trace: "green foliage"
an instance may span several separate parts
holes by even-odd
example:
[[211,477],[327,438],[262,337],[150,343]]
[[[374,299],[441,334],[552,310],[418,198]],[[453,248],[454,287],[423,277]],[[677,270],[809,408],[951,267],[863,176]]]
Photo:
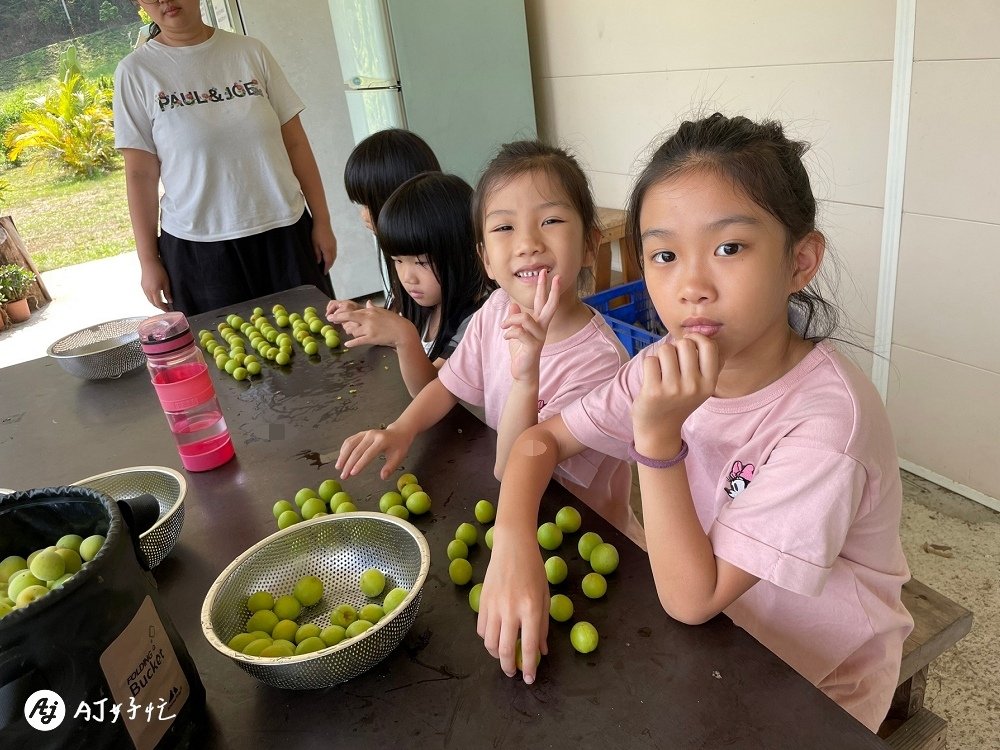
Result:
[[[25,85],[31,86],[58,74],[59,64],[66,49],[71,45],[76,47],[79,67],[90,77],[112,74],[119,61],[132,51],[135,40],[141,25],[137,18],[134,22],[75,38],[71,41],[60,41],[0,62],[0,101],[7,97],[11,91]],[[0,0],[1,5],[7,0]]]
[[77,50],[75,46],[70,45],[65,51],[61,57],[59,65],[58,80],[67,80],[70,75],[75,75],[82,76],[83,74],[78,63]]
[[113,86],[109,79],[101,79],[95,82],[86,80],[79,74],[67,72],[66,77],[60,81],[32,108],[23,114],[21,121],[8,129],[3,138],[10,160],[17,160],[23,152],[31,161],[44,160],[56,161],[76,176],[91,178],[104,171],[109,171],[117,166],[119,156],[114,146],[112,103]]
[[17,301],[25,297],[31,284],[35,281],[35,274],[29,270],[17,264],[7,264],[0,266],[0,295],[4,296],[7,301]]
[[118,23],[122,21],[122,14],[120,10],[117,6],[113,5],[107,0],[103,0],[100,6],[99,13],[99,20],[103,23]]
[[131,0],[1,0],[0,5],[0,60],[20,55],[50,44],[121,24],[123,19],[130,21],[136,19],[135,8]]

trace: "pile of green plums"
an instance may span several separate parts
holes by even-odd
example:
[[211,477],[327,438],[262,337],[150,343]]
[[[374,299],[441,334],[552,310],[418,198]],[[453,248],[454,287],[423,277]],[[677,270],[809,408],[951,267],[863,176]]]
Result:
[[[315,307],[306,307],[302,314],[289,312],[279,303],[272,307],[274,326],[261,307],[254,308],[247,322],[238,314],[229,314],[224,322],[218,324],[218,331],[225,343],[220,342],[212,331],[202,329],[198,334],[200,344],[215,361],[219,369],[241,381],[260,374],[263,361],[271,361],[280,366],[288,366],[295,354],[294,342],[298,342],[307,356],[316,356],[319,351],[319,344],[312,334],[320,334],[329,350],[340,346],[340,339],[334,327],[321,319]],[[258,354],[246,354],[248,345]],[[277,330],[291,326],[292,333]]]
[[60,587],[98,554],[106,538],[101,535],[94,535],[84,538],[73,533],[60,538],[54,545],[34,551],[25,558],[17,555],[11,555],[0,561],[0,619],[14,610],[26,607],[52,590]]
[[352,512],[358,510],[351,495],[343,489],[341,483],[334,479],[326,479],[315,490],[309,487],[300,488],[294,496],[294,503],[286,499],[280,499],[273,504],[272,511],[279,529],[284,529],[301,521],[324,515]]
[[411,473],[405,473],[398,478],[396,484],[396,490],[387,492],[380,498],[379,507],[382,512],[402,518],[407,520],[411,515],[420,516],[430,511],[432,502],[430,497],[419,484],[416,476]]
[[[581,580],[580,589],[587,599],[595,600],[604,597],[608,588],[606,577],[618,569],[619,555],[615,546],[606,542],[595,532],[584,532],[579,539],[576,547],[580,557],[590,565],[591,569]],[[478,531],[472,523],[467,522],[459,525],[446,550],[449,561],[449,576],[456,585],[462,586],[472,582],[473,568],[468,559],[470,550],[478,541]],[[559,510],[554,521],[542,523],[537,530],[537,541],[542,549],[552,553],[560,549],[566,536],[580,530],[582,519],[579,511],[569,505]],[[589,653],[597,648],[600,638],[597,630],[590,622],[578,621],[573,626],[570,633],[571,644],[579,653]],[[567,594],[556,592],[550,598],[550,615],[556,622],[568,622],[573,618],[575,610],[573,602]],[[554,587],[566,582],[570,568],[562,556],[555,554],[546,559],[544,564],[547,581]],[[489,500],[479,500],[475,506],[476,520],[485,525],[495,520],[497,510]],[[483,583],[476,583],[469,592],[469,605],[478,614]],[[488,549],[492,549],[494,527],[489,527],[483,537]]]
[[[314,621],[323,618],[323,613],[314,611],[310,615],[314,622],[298,623],[298,618],[323,600],[324,586],[319,577],[307,575],[297,581],[291,594],[275,597],[269,591],[258,591],[247,597],[246,606],[249,615],[243,632],[233,637],[227,644],[230,648],[245,655],[269,658],[283,658],[311,653],[333,646],[362,634],[399,606],[410,592],[403,588],[392,588],[382,599],[381,604],[371,601],[358,609],[347,603],[338,604],[329,611],[329,625],[322,627]],[[386,577],[380,570],[372,568],[363,572],[359,579],[359,590],[370,599],[381,597],[386,585]]]

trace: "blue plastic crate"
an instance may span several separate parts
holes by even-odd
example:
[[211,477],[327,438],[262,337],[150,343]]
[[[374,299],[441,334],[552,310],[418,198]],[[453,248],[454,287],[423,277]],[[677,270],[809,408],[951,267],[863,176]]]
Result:
[[634,357],[642,348],[662,338],[666,333],[650,300],[643,279],[609,289],[586,298],[582,301],[600,311],[627,351],[630,357]]

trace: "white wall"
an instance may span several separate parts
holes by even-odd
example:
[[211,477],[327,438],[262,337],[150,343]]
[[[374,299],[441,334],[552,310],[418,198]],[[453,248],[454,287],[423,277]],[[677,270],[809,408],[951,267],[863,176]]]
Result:
[[[821,200],[821,224],[842,267],[838,296],[861,343],[870,346],[875,328],[889,140],[896,9],[894,0],[844,0],[834,3],[648,0],[614,3],[604,0],[525,0],[540,134],[574,148],[588,169],[599,205],[623,207],[628,188],[651,144],[684,119],[717,111],[780,119],[790,134],[814,144],[808,160],[815,192]],[[1000,352],[993,301],[1000,296],[1000,170],[1000,144],[994,124],[1000,121],[999,4],[988,0],[918,0],[905,187],[888,402],[902,458],[993,497],[1000,497],[1000,443],[995,437],[1000,416]],[[858,363],[870,370],[871,358],[862,354]]]

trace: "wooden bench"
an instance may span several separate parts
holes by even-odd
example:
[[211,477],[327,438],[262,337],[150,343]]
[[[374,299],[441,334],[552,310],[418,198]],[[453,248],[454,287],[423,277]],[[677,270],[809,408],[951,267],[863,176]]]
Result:
[[633,244],[626,232],[626,214],[624,210],[600,207],[596,211],[602,230],[594,271],[596,283],[594,292],[604,291],[611,287],[611,267],[613,242],[619,243],[623,277],[621,283],[626,283],[640,279],[642,274],[635,262]]
[[904,644],[899,681],[886,719],[878,732],[891,747],[900,750],[944,750],[947,721],[923,707],[929,665],[939,656],[954,645],[970,631],[973,617],[970,611],[915,579],[903,585],[902,600],[914,620],[914,629]]

